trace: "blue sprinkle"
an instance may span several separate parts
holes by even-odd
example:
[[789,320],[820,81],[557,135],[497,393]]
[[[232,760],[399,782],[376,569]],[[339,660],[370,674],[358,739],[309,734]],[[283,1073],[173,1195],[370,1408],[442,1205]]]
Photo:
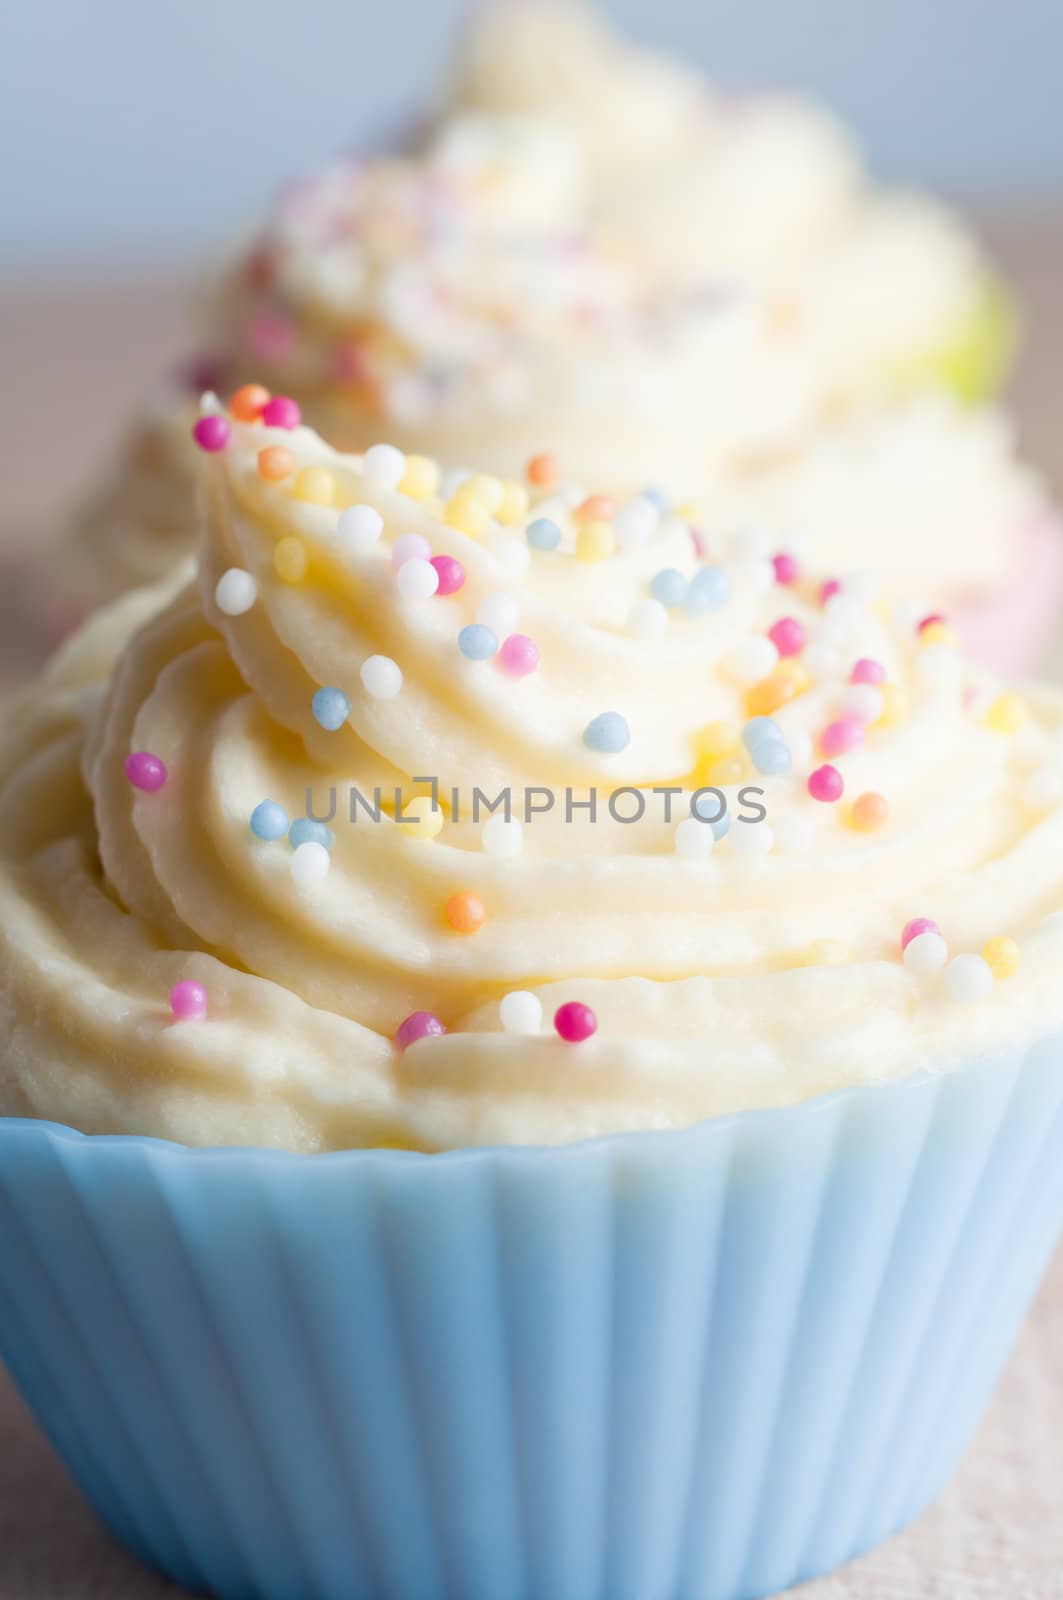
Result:
[[306,842],[318,842],[330,851],[334,844],[334,834],[326,825],[307,817],[302,817],[292,823],[288,836],[293,849]]
[[716,566],[702,566],[690,583],[683,604],[685,610],[692,615],[702,615],[723,609],[729,601],[731,590],[729,575],[724,568]]
[[272,841],[281,838],[288,832],[289,824],[288,814],[278,802],[267,799],[259,803],[252,812],[250,819],[251,830],[256,837],[263,840]]
[[487,660],[494,656],[498,649],[498,640],[494,632],[484,624],[474,623],[463,627],[458,636],[458,645],[463,655],[472,660]]
[[[716,839],[722,838],[728,831],[730,823],[726,805],[726,797],[719,792],[708,792],[691,797],[691,813],[700,821],[710,826]],[[716,815],[720,810],[722,804],[722,814]]]
[[725,811],[722,815],[710,824],[714,837],[717,842],[723,839],[729,833],[731,825],[731,820],[729,812]]
[[792,755],[788,745],[781,740],[765,739],[751,750],[751,759],[758,772],[764,775],[775,776],[791,773],[793,764]]
[[757,748],[770,743],[785,743],[783,731],[775,720],[767,716],[756,716],[746,722],[741,731],[742,740],[747,750],[752,754]]
[[315,693],[312,700],[312,712],[319,725],[327,731],[336,732],[345,724],[350,712],[350,702],[342,690],[334,687],[321,687]]
[[546,517],[540,517],[529,524],[526,530],[526,536],[529,543],[535,548],[546,551],[556,549],[561,542],[562,532],[557,523]]
[[646,499],[656,507],[660,515],[665,515],[670,510],[671,498],[667,492],[659,486],[651,486],[643,489],[640,497]]
[[588,748],[603,753],[617,753],[625,749],[630,742],[630,731],[626,719],[619,713],[610,711],[601,713],[588,724],[583,735],[583,742]]
[[687,578],[677,569],[662,569],[653,578],[650,585],[651,594],[660,603],[670,609],[676,608],[684,603],[689,587]]

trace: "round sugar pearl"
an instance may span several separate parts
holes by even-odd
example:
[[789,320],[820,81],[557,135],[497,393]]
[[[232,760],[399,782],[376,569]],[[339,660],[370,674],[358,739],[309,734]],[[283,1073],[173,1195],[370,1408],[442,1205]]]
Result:
[[799,568],[796,559],[790,554],[786,552],[779,552],[772,559],[775,582],[780,585],[787,586],[794,584],[799,576]]
[[907,946],[917,937],[927,932],[940,933],[939,925],[932,919],[925,917],[916,917],[908,921],[902,930],[900,942],[902,952],[906,950]]
[[945,970],[944,978],[946,989],[952,998],[962,1002],[971,1002],[988,996],[994,989],[994,975],[988,963],[982,956],[970,952],[955,956]]
[[207,993],[202,985],[192,980],[184,980],[174,985],[170,992],[169,1001],[172,1015],[175,1021],[190,1021],[206,1019],[208,1008]]
[[230,422],[225,416],[211,413],[198,418],[193,427],[192,432],[196,444],[206,453],[217,453],[223,451],[229,443],[232,431]]
[[292,488],[295,498],[305,503],[329,508],[335,504],[336,492],[336,481],[331,471],[320,465],[313,464],[302,467],[296,474]]
[[796,618],[784,617],[776,621],[768,631],[768,636],[778,651],[780,657],[786,658],[797,655],[804,649],[806,642],[806,635],[804,627]]
[[363,474],[373,488],[381,490],[392,490],[397,488],[405,476],[407,468],[407,459],[403,452],[390,444],[376,444],[366,451],[363,458],[362,467]]
[[347,696],[340,688],[330,687],[320,687],[314,694],[312,700],[312,713],[319,726],[330,732],[338,731],[345,723],[350,713],[350,704]]
[[652,536],[659,522],[659,511],[652,501],[645,497],[639,496],[627,502],[618,509],[613,518],[613,526],[618,548],[622,551],[632,551],[643,547]]
[[768,742],[783,742],[784,736],[778,722],[767,716],[755,716],[745,723],[741,731],[741,739],[747,750],[751,752],[759,745]]
[[683,608],[689,615],[698,616],[718,612],[727,605],[731,591],[730,578],[725,568],[717,566],[702,566],[690,582],[683,603]]
[[263,405],[260,415],[264,425],[290,431],[299,427],[302,419],[299,405],[292,397],[284,395],[275,395]]
[[420,559],[428,563],[432,554],[432,549],[428,540],[419,533],[407,533],[396,539],[392,548],[391,557],[392,566],[397,569],[410,560]]
[[765,636],[752,636],[731,649],[725,657],[724,666],[729,677],[740,686],[750,686],[768,677],[778,662],[779,652],[773,641]]
[[745,857],[754,858],[765,856],[772,850],[774,843],[774,831],[766,821],[749,821],[739,818],[728,834],[732,848]]
[[257,838],[268,841],[273,841],[284,837],[288,832],[290,824],[287,812],[278,802],[267,799],[262,801],[253,809],[250,819],[250,829]]
[[821,732],[819,742],[823,754],[833,758],[851,751],[863,742],[864,734],[864,724],[854,717],[847,717],[828,724]]
[[541,1031],[543,1011],[542,1001],[533,992],[520,990],[507,993],[499,1003],[500,1022],[504,1032],[519,1035],[535,1035]]
[[426,1038],[443,1036],[446,1032],[445,1026],[436,1015],[425,1011],[418,1011],[407,1016],[396,1031],[394,1041],[397,1048],[403,1051],[416,1042]]
[[563,1004],[555,1013],[554,1020],[555,1030],[561,1039],[568,1043],[578,1043],[587,1040],[597,1031],[597,1020],[592,1009],[583,1003],[574,1001]]
[[491,659],[498,651],[498,640],[496,634],[484,624],[474,623],[462,628],[458,636],[458,648],[468,660],[479,661]]
[[531,552],[525,540],[512,530],[504,528],[498,528],[488,533],[487,546],[507,579],[520,579],[527,571],[531,561]]
[[854,685],[861,684],[877,686],[886,681],[887,675],[885,666],[880,662],[871,658],[864,657],[857,660],[852,669],[850,680]]
[[516,602],[506,593],[496,592],[485,597],[477,607],[476,621],[495,634],[497,638],[503,638],[513,632],[517,624],[519,613]]
[[307,842],[320,843],[324,849],[331,849],[334,843],[334,836],[330,828],[324,823],[312,818],[303,816],[292,822],[288,835],[293,850]]
[[668,625],[668,613],[666,607],[653,598],[645,598],[637,601],[633,606],[628,618],[628,631],[636,637],[647,639],[659,638],[666,632]]
[[424,600],[436,594],[439,586],[439,573],[430,561],[417,558],[406,560],[399,568],[396,574],[396,588],[402,599],[414,601]]
[[807,785],[809,793],[813,799],[826,803],[832,803],[840,799],[844,789],[844,781],[840,772],[831,765],[823,765],[814,770],[809,776]]
[[843,658],[841,652],[830,644],[817,639],[804,651],[803,662],[814,680],[830,680],[840,677],[843,671]]
[[543,551],[553,551],[560,545],[562,534],[560,526],[550,518],[540,516],[530,523],[526,530],[527,541],[533,548]]
[[461,891],[449,897],[444,908],[445,920],[454,931],[464,934],[472,934],[479,930],[486,919],[486,909],[481,899],[476,895],[467,891]]
[[401,691],[403,680],[401,669],[393,659],[382,655],[374,655],[363,661],[360,671],[360,678],[364,689],[369,696],[376,699],[393,699]]
[[652,579],[650,587],[652,597],[667,609],[674,609],[683,604],[688,592],[688,581],[684,574],[677,569],[666,568],[659,571]]
[[498,654],[499,665],[506,673],[515,678],[522,678],[534,672],[539,664],[539,648],[529,636],[515,632],[503,641]]
[[382,516],[376,509],[366,505],[354,505],[346,509],[340,514],[337,525],[337,538],[344,550],[351,555],[365,555],[377,545],[384,525]]
[[430,840],[438,836],[444,825],[443,810],[434,804],[430,796],[418,796],[403,806],[401,819],[399,825],[403,832],[417,839]]
[[759,742],[751,753],[752,762],[758,773],[767,776],[784,776],[793,770],[793,759],[789,746],[782,739],[769,739]]
[[296,467],[296,458],[292,451],[282,446],[268,446],[259,451],[256,459],[259,475],[268,482],[279,483],[292,474]]
[[236,390],[230,397],[229,408],[231,415],[238,420],[251,423],[259,418],[263,408],[270,400],[270,391],[260,384],[249,383]]
[[244,614],[252,608],[257,598],[257,584],[250,572],[240,568],[231,567],[219,579],[215,587],[214,597],[216,606],[224,615],[237,616]]
[[1014,975],[1019,970],[1021,963],[1021,954],[1019,946],[1014,939],[1004,936],[999,936],[989,940],[983,948],[982,955],[989,966],[994,978],[1000,980]]
[[149,752],[135,752],[127,756],[124,763],[124,769],[127,779],[133,787],[143,792],[155,792],[164,787],[168,778],[168,770],[165,763],[158,757]]
[[846,717],[854,719],[860,723],[869,725],[878,721],[885,707],[885,698],[880,688],[868,682],[853,683],[844,693],[841,700],[842,710]]
[[465,570],[461,562],[451,556],[441,555],[432,558],[430,563],[437,575],[437,586],[436,593],[441,596],[446,596],[460,591],[465,581]]
[[626,719],[620,714],[614,711],[606,711],[593,718],[584,730],[583,741],[586,747],[597,752],[608,754],[618,753],[626,749],[630,742],[630,731]]
[[273,562],[276,573],[283,581],[296,584],[304,579],[308,565],[307,549],[300,539],[293,536],[285,536],[280,539],[274,549]]
[[904,949],[903,959],[905,966],[917,976],[922,977],[932,976],[941,971],[949,957],[946,943],[939,933],[931,931],[925,931],[912,938]]
[[292,854],[290,867],[292,879],[300,886],[309,886],[320,882],[327,876],[330,866],[330,856],[325,846],[315,840],[306,840],[298,845]]
[[511,859],[521,854],[524,843],[524,832],[522,823],[515,817],[507,818],[500,814],[489,818],[483,827],[481,834],[481,844],[485,852],[498,858]]
[[695,861],[705,861],[711,856],[715,843],[715,839],[711,825],[694,816],[688,816],[677,824],[674,836],[675,852],[684,859]]

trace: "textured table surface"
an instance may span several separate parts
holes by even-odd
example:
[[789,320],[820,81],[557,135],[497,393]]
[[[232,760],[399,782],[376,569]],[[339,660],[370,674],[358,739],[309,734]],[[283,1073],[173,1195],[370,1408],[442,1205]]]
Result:
[[[1049,1276],[985,1424],[951,1490],[915,1527],[854,1567],[803,1590],[812,1600],[1063,1600],[1063,1256]],[[4,506],[0,514],[0,550],[51,536],[68,501],[113,438],[136,390],[182,349],[182,296],[172,282],[145,282],[84,288],[55,286],[0,292],[0,341],[5,368],[0,400]],[[0,1375],[0,1600],[146,1600],[175,1591],[140,1570],[98,1529],[5,1380]],[[1013,390],[1028,453],[1063,491],[1063,219],[1026,217],[989,225],[998,255],[1026,298],[1033,332]],[[0,583],[0,680],[22,676],[41,651]]]

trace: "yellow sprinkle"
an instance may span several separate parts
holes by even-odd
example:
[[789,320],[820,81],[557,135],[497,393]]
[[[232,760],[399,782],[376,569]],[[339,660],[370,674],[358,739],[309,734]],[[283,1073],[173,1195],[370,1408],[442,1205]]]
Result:
[[746,709],[750,716],[769,715],[802,694],[810,687],[811,677],[807,669],[798,660],[790,658],[779,662],[770,675],[749,689],[746,698]]
[[850,958],[850,951],[844,943],[830,939],[822,939],[811,942],[806,948],[798,962],[802,966],[839,965],[848,962]]
[[898,726],[905,721],[907,714],[907,701],[901,689],[896,685],[887,682],[879,686],[883,701],[883,712],[872,726],[877,729],[890,729]]
[[304,466],[296,475],[293,486],[293,492],[296,498],[307,503],[323,506],[332,506],[335,502],[336,486],[334,477],[328,469],[318,466]]
[[597,562],[609,558],[615,553],[616,541],[614,529],[610,523],[602,521],[590,521],[580,526],[576,538],[576,558],[584,562]]
[[483,533],[487,525],[489,514],[482,502],[464,495],[459,491],[447,502],[444,512],[444,517],[447,524],[470,537],[477,538]]
[[986,726],[996,732],[1004,734],[1015,734],[1028,720],[1030,715],[1028,705],[1019,695],[1012,693],[1005,693],[998,696],[991,704],[985,718]]
[[402,831],[412,837],[424,840],[430,840],[436,837],[442,829],[444,820],[442,811],[434,805],[430,796],[421,796],[414,799],[404,806],[402,810],[403,821],[399,825]]
[[527,516],[529,504],[529,498],[527,490],[523,484],[514,480],[506,480],[503,485],[503,497],[496,514],[499,521],[510,526],[523,522]]
[[748,776],[749,768],[745,756],[738,754],[715,761],[709,764],[698,773],[699,781],[711,786],[719,786],[738,783]]
[[406,496],[420,502],[430,499],[437,491],[440,480],[440,468],[437,462],[426,456],[409,455],[406,459],[406,470],[399,486],[399,491]]
[[737,726],[727,721],[715,721],[707,724],[695,735],[696,750],[699,757],[709,761],[715,761],[733,754],[740,746],[740,733]]
[[459,488],[457,495],[476,501],[483,505],[489,515],[494,516],[500,509],[505,498],[505,488],[501,480],[492,476],[480,474],[467,479]]
[[939,644],[955,647],[958,642],[956,633],[947,623],[941,622],[929,623],[918,635],[918,640],[920,647]]
[[1019,969],[1021,962],[1020,950],[1016,941],[1009,937],[1001,936],[990,939],[983,948],[983,957],[991,969],[994,977],[999,980],[1013,976]]
[[699,519],[699,508],[691,502],[683,502],[675,507],[674,513],[677,518],[689,524],[696,523]]
[[293,536],[286,536],[279,541],[275,548],[273,558],[275,570],[281,579],[292,584],[301,582],[307,571],[308,559],[305,547],[299,539]]

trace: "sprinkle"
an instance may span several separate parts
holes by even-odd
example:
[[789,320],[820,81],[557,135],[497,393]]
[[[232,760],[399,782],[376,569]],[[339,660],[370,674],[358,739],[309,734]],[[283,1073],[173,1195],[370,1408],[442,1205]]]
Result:
[[312,713],[318,724],[327,731],[334,732],[343,727],[350,713],[350,703],[348,697],[341,689],[334,687],[320,687],[312,697]]
[[217,413],[199,417],[193,426],[192,433],[196,444],[206,453],[218,453],[225,449],[231,439],[231,424],[227,418]]
[[724,568],[716,566],[702,566],[691,580],[682,604],[685,611],[690,615],[697,616],[717,612],[726,606],[730,597],[731,587],[729,575]]
[[461,891],[450,897],[446,903],[444,910],[445,920],[454,931],[464,934],[475,933],[481,928],[486,918],[486,909],[479,897],[468,891]]
[[406,560],[398,569],[396,576],[396,588],[402,599],[415,601],[429,598],[437,592],[439,584],[439,575],[434,565],[430,561],[418,558]]
[[651,538],[659,520],[659,511],[647,497],[636,497],[618,509],[612,521],[618,546],[623,551],[632,551],[643,547]]
[[761,635],[755,635],[745,640],[728,652],[723,664],[728,676],[742,687],[748,687],[767,679],[779,661],[779,653],[772,640]]
[[788,586],[796,583],[799,576],[799,569],[797,561],[791,554],[784,552],[779,552],[772,557],[772,564],[774,571],[775,581],[778,585]]
[[526,535],[528,542],[533,548],[544,551],[554,550],[559,546],[562,536],[562,530],[556,522],[547,517],[538,517],[527,526]]
[[399,1051],[404,1051],[412,1044],[426,1038],[443,1036],[446,1032],[445,1026],[437,1016],[427,1011],[418,1011],[407,1016],[396,1031],[394,1042]]
[[741,731],[741,741],[751,753],[759,744],[766,742],[780,742],[784,740],[782,730],[776,722],[768,716],[757,716],[748,720]]
[[746,707],[750,715],[764,714],[769,715],[799,696],[807,690],[811,681],[808,672],[799,661],[789,659],[780,662],[770,675],[761,682],[754,685],[746,694]]
[[326,468],[310,464],[300,469],[295,478],[293,486],[293,492],[296,498],[303,502],[323,506],[332,506],[335,502],[336,486],[333,474]]
[[802,657],[803,663],[814,680],[828,680],[839,678],[843,671],[843,659],[839,650],[830,643],[818,641],[813,641],[805,650]]
[[821,732],[819,738],[820,749],[825,756],[833,758],[847,753],[863,743],[864,733],[864,724],[855,717],[848,717],[831,722]]
[[503,1032],[521,1035],[534,1035],[540,1033],[543,1011],[542,1003],[538,996],[529,991],[511,991],[502,998],[499,1005],[499,1017]]
[[515,817],[507,818],[503,815],[493,816],[485,823],[481,833],[481,842],[483,850],[490,855],[506,859],[512,859],[522,853],[524,844],[524,831],[521,822]]
[[309,817],[302,817],[293,821],[287,835],[293,850],[297,850],[304,843],[314,843],[329,851],[335,843],[334,833],[326,824]]
[[853,801],[849,819],[853,828],[862,832],[873,832],[885,824],[889,816],[889,806],[884,796],[877,792],[869,791],[860,795]]
[[943,614],[937,613],[934,613],[923,616],[917,623],[916,628],[917,633],[922,634],[929,628],[945,623],[946,620]]
[[261,417],[264,424],[270,427],[291,431],[299,427],[302,419],[299,405],[292,397],[284,395],[275,395],[262,408]]
[[710,858],[714,847],[715,839],[712,827],[706,822],[695,816],[688,816],[677,824],[674,835],[674,843],[676,854],[686,860],[704,861]]
[[840,772],[833,765],[822,765],[810,774],[807,783],[808,792],[813,799],[826,803],[833,803],[840,799],[844,789],[844,781]]
[[846,717],[866,726],[872,725],[878,722],[885,707],[885,699],[881,689],[869,683],[851,684],[842,696],[841,708]]
[[854,664],[850,677],[850,682],[854,684],[866,684],[878,686],[886,682],[887,674],[885,666],[878,661],[871,658],[863,657]]
[[392,490],[398,488],[406,473],[407,459],[403,452],[390,444],[375,444],[365,452],[362,462],[362,473],[373,488],[379,490]]
[[636,637],[649,639],[661,637],[666,631],[668,626],[668,611],[659,601],[649,598],[644,598],[635,602],[628,617],[627,627],[629,632]]
[[730,756],[737,752],[746,734],[741,734],[735,724],[720,719],[704,725],[695,735],[695,746],[698,756],[705,761],[714,762]]
[[522,678],[533,673],[539,664],[540,655],[538,647],[529,636],[515,632],[505,639],[500,648],[498,659],[500,667],[512,677]]
[[614,711],[607,711],[596,716],[586,727],[583,734],[583,743],[587,748],[601,753],[610,754],[618,753],[626,749],[630,742],[630,731],[626,719],[620,714]]
[[773,740],[762,741],[750,754],[754,766],[759,773],[766,776],[782,776],[790,773],[793,769],[793,759],[791,750],[783,739]]
[[291,877],[299,885],[305,887],[321,882],[328,874],[330,867],[330,858],[328,850],[319,842],[312,840],[306,840],[298,845],[293,852],[290,864]]
[[489,532],[487,538],[487,547],[506,578],[519,579],[527,572],[531,561],[531,552],[524,538],[514,530],[497,526]]
[[286,478],[295,470],[296,458],[291,450],[283,446],[275,445],[264,448],[257,453],[257,465],[260,476],[268,482],[279,482]]
[[252,608],[257,597],[257,583],[253,576],[244,569],[234,567],[228,569],[219,579],[215,587],[214,598],[217,609],[225,615],[232,616],[243,615]]
[[985,725],[994,732],[1010,735],[1019,731],[1029,719],[1029,709],[1025,700],[1019,695],[1012,693],[1002,693],[993,701],[985,717]]
[[804,627],[796,618],[784,617],[775,622],[768,632],[768,637],[775,646],[781,658],[787,658],[797,655],[804,649],[806,642],[806,633]]
[[559,474],[559,467],[557,459],[553,454],[544,453],[535,456],[528,463],[526,470],[528,481],[537,487],[549,487],[557,481]]
[[391,553],[391,561],[394,568],[400,568],[407,561],[418,559],[428,562],[433,552],[429,541],[418,533],[407,533],[395,540]]
[[250,828],[255,837],[267,841],[275,841],[285,836],[288,832],[290,824],[288,815],[283,806],[273,800],[267,799],[258,803],[252,811],[250,819]]
[[990,969],[994,978],[1000,980],[1013,976],[1018,972],[1021,964],[1021,954],[1017,942],[1010,937],[1000,936],[991,939],[983,946],[982,956]]
[[611,524],[602,520],[584,522],[577,530],[575,552],[577,560],[588,563],[593,563],[608,559],[614,555],[616,550],[615,534]]
[[488,626],[478,623],[466,625],[458,634],[458,646],[461,652],[467,659],[478,661],[491,659],[498,651],[498,640],[496,635]]
[[651,595],[662,605],[671,610],[683,604],[689,587],[687,577],[677,569],[667,568],[659,570],[651,581],[650,587]]
[[125,775],[132,786],[143,792],[158,792],[168,781],[168,770],[166,764],[158,757],[148,752],[134,752],[127,756],[124,763]]
[[505,498],[505,489],[502,481],[493,476],[482,474],[475,474],[465,481],[457,493],[482,505],[490,516],[494,517],[500,509]]
[[276,573],[283,581],[294,584],[302,581],[306,574],[308,563],[307,552],[301,540],[294,536],[284,536],[274,548],[273,562]]
[[993,972],[982,956],[974,954],[959,954],[949,963],[945,971],[945,983],[948,993],[953,999],[967,1003],[983,998],[992,992],[994,984]]
[[887,729],[896,727],[904,721],[907,711],[906,699],[900,688],[896,684],[885,683],[880,689],[883,699],[883,710],[875,725],[876,728]]
[[465,580],[465,569],[461,562],[451,556],[441,555],[432,558],[430,564],[435,569],[438,579],[436,593],[441,596],[450,595],[459,591],[463,587]]
[[902,952],[906,949],[909,943],[915,938],[925,933],[930,932],[940,935],[940,928],[934,920],[926,917],[918,917],[909,920],[902,930],[900,943]]
[[489,629],[500,639],[513,631],[517,624],[519,613],[516,602],[508,595],[502,592],[494,592],[483,599],[477,608],[476,621]]
[[348,554],[361,555],[368,553],[378,542],[384,525],[382,516],[376,509],[366,505],[355,505],[346,509],[340,514],[337,525],[337,537]]
[[587,1040],[597,1031],[597,1020],[592,1009],[583,1003],[574,1001],[566,1003],[559,1007],[554,1016],[554,1027],[560,1038],[567,1043],[578,1043]]
[[920,646],[925,649],[935,646],[946,646],[954,649],[958,642],[955,631],[947,624],[942,622],[935,622],[920,630],[919,637]]
[[905,967],[919,977],[929,977],[939,972],[944,967],[948,957],[947,944],[940,934],[932,929],[918,934],[911,939],[904,948],[903,959]]
[[411,455],[406,457],[405,472],[398,486],[400,493],[419,502],[423,502],[431,498],[438,490],[441,474],[439,464],[427,456]]
[[527,515],[529,502],[528,493],[523,484],[511,479],[503,481],[503,494],[502,499],[496,510],[496,518],[506,526],[515,526],[521,523]]
[[270,390],[259,384],[249,383],[236,390],[232,395],[229,402],[229,410],[232,416],[241,422],[252,422],[259,419],[264,406],[270,401]]
[[774,844],[774,832],[765,820],[754,821],[740,818],[729,834],[732,847],[745,857],[758,857],[770,853]]
[[418,796],[402,807],[402,819],[399,825],[402,831],[412,837],[423,840],[431,840],[438,836],[444,824],[443,812],[433,801],[430,796]]
[[448,525],[471,538],[477,538],[485,531],[490,515],[480,501],[463,497],[460,491],[448,499],[444,508],[444,519]]
[[616,511],[616,503],[610,496],[603,494],[590,494],[573,511],[574,520],[578,522],[602,522],[611,523]]
[[372,655],[360,667],[360,679],[367,694],[374,699],[391,699],[398,695],[403,685],[402,671],[394,660],[382,655]]
[[174,985],[170,992],[169,1002],[174,1021],[198,1021],[206,1018],[208,1006],[206,989],[200,984],[192,980],[184,980]]

